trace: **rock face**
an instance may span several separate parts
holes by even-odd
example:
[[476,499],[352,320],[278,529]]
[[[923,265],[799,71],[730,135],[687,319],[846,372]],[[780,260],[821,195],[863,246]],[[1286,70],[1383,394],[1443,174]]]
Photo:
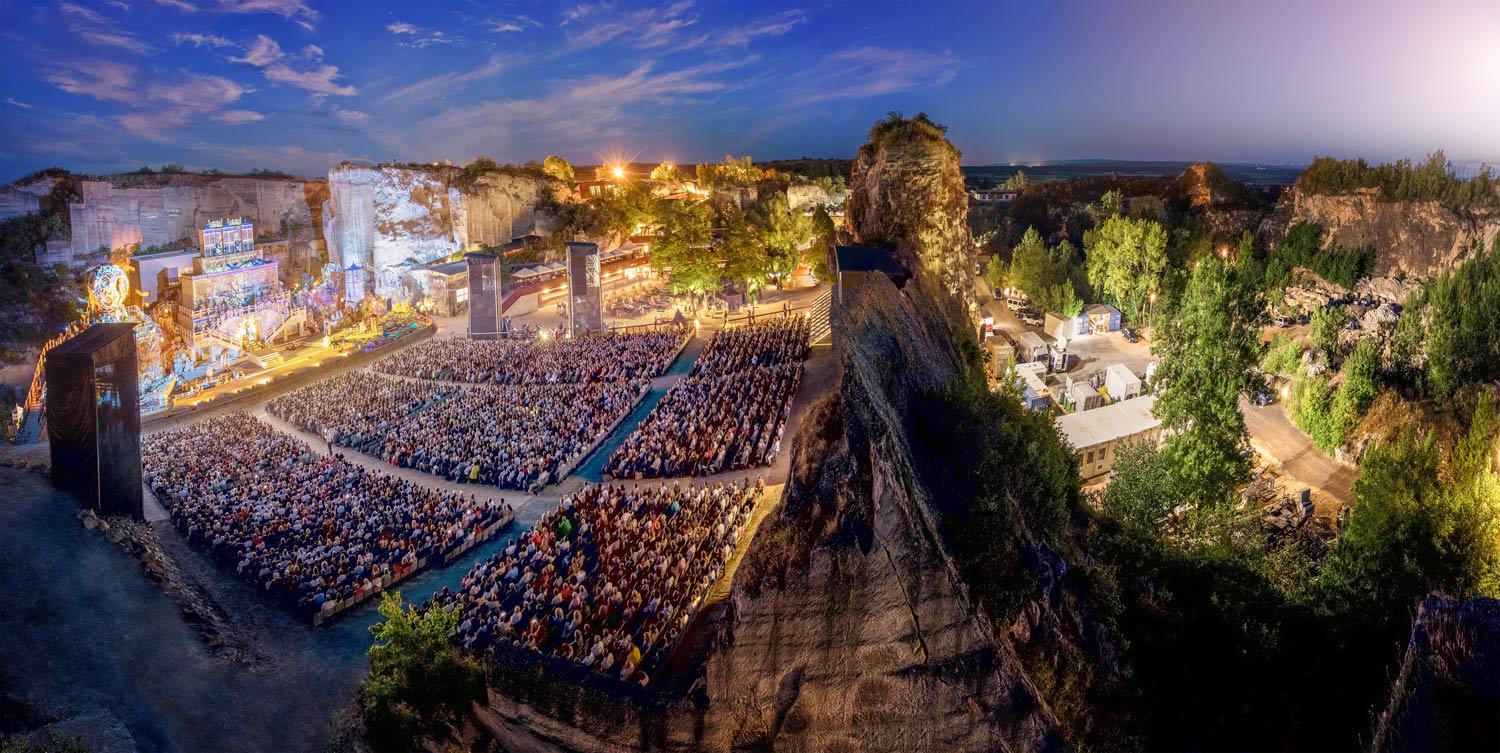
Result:
[[937,285],[965,310],[974,297],[965,270],[972,242],[967,223],[967,200],[957,150],[938,135],[937,141],[890,138],[863,145],[854,161],[845,213],[849,232],[858,245],[891,246],[906,268]]
[[840,205],[844,203],[848,196],[848,191],[834,193],[815,183],[795,183],[787,187],[787,195],[790,208],[794,211],[802,211],[818,206]]
[[1327,242],[1350,248],[1373,247],[1376,253],[1374,276],[1429,278],[1458,265],[1478,247],[1488,247],[1500,231],[1500,206],[1479,206],[1464,213],[1456,213],[1436,202],[1384,201],[1376,188],[1335,195],[1309,195],[1294,187],[1284,193],[1275,210],[1261,226],[1261,235],[1274,244],[1284,236],[1287,229],[1297,222],[1314,222],[1325,229]]
[[130,245],[164,246],[184,240],[196,248],[199,229],[210,220],[244,216],[255,224],[257,235],[283,240],[290,232],[293,244],[315,245],[321,240],[320,225],[312,218],[319,217],[328,188],[324,182],[274,178],[183,175],[122,176],[101,180],[79,180],[77,184],[81,200],[68,206],[71,230],[70,251],[74,259],[87,257],[103,245],[115,249]]
[[1377,721],[1371,752],[1384,753],[1399,751],[1460,750],[1500,750],[1500,654],[1500,600],[1482,598],[1459,600],[1430,595],[1419,609],[1402,666],[1391,693],[1389,705]]
[[48,176],[0,187],[0,220],[41,210],[41,200],[53,189],[55,181]]
[[487,246],[506,244],[512,238],[539,231],[536,207],[551,180],[498,173],[485,174],[472,181],[462,180],[462,171],[451,168],[418,169],[403,167],[338,167],[329,173],[330,196],[320,219],[328,242],[330,260],[345,267],[357,263],[366,268],[383,269],[398,266],[410,258],[423,263],[470,247],[471,243]]

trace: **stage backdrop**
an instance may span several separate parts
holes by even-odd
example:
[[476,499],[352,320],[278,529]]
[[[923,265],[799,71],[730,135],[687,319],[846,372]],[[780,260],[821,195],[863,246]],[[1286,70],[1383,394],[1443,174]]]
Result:
[[45,368],[47,387],[46,410],[54,484],[102,514],[121,514],[141,519],[143,500],[141,467],[138,372],[133,322],[98,324],[49,351]]
[[465,255],[468,265],[469,305],[469,337],[479,339],[493,339],[501,329],[501,324],[499,307],[502,300],[501,281],[499,277],[499,256],[483,252],[472,252]]

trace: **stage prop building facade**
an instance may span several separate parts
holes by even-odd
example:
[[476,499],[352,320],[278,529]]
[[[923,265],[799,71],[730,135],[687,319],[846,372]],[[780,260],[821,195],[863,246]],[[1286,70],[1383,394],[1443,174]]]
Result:
[[239,219],[210,221],[200,232],[200,256],[193,260],[193,269],[180,274],[181,294],[178,323],[190,337],[192,347],[200,351],[226,347],[235,353],[256,350],[305,321],[307,313],[281,283],[277,262],[268,259],[255,247],[252,223]]
[[46,363],[46,414],[50,445],[52,478],[59,488],[75,496],[86,507],[107,515],[126,515],[142,519],[142,477],[140,454],[140,413],[135,322],[110,322],[97,324],[53,349]]

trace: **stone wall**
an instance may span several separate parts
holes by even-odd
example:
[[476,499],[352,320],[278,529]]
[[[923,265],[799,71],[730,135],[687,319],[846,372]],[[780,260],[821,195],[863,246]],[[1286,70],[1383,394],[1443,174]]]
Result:
[[85,259],[104,245],[116,250],[129,245],[166,246],[183,241],[196,248],[199,229],[211,220],[243,216],[255,224],[257,235],[283,239],[283,221],[292,233],[292,244],[307,249],[320,249],[321,226],[312,219],[321,215],[327,185],[321,182],[290,179],[189,175],[119,176],[112,178],[76,181],[81,201],[69,204],[71,235],[67,248],[74,259]]
[[0,187],[0,220],[40,210],[41,199],[52,190],[54,183],[53,178],[43,177],[24,183],[13,184]]

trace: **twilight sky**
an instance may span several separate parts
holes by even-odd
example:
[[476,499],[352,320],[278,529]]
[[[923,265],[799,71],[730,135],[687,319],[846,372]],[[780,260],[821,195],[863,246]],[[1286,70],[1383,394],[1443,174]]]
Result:
[[342,159],[467,162],[478,154],[516,163],[558,152],[578,164],[625,158],[695,162],[748,153],[759,159],[852,155],[871,123],[889,110],[925,111],[947,125],[967,164],[1077,158],[1306,162],[1317,153],[1387,160],[1443,148],[1453,160],[1500,163],[1500,3],[1495,0],[1133,0],[1129,2],[904,0],[790,2],[734,0],[668,0],[652,4],[450,0],[78,0],[63,2],[0,1],[0,182],[51,165],[103,173],[171,162],[236,171],[265,166],[312,177]]

